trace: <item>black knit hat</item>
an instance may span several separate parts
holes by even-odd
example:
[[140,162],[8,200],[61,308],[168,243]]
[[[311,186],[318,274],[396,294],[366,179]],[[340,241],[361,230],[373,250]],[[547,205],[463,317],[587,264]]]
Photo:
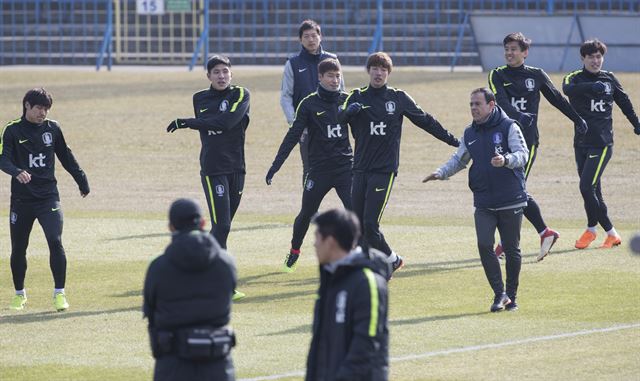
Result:
[[181,198],[174,201],[171,206],[169,212],[169,221],[176,230],[187,230],[199,228],[199,225],[202,218],[202,212],[198,204],[191,199]]

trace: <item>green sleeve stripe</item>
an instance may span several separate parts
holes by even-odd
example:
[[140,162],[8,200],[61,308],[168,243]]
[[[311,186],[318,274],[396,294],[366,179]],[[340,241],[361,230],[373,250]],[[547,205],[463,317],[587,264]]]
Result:
[[527,178],[531,168],[533,162],[532,158],[533,159],[535,153],[535,149],[536,149],[535,145],[532,145],[530,150],[526,168],[525,173],[525,179]]
[[367,279],[370,291],[371,305],[369,328],[368,334],[371,338],[376,336],[378,321],[378,308],[379,304],[378,295],[378,290],[376,280],[374,275],[371,269],[367,268],[363,268],[363,271]]
[[595,186],[599,177],[602,165],[606,156],[606,154],[608,150],[608,146],[605,146],[603,150],[600,159],[599,163],[594,175],[592,182],[592,186]]
[[495,71],[496,70],[492,70],[489,74],[489,82],[491,89],[494,94],[496,93],[496,88],[493,82],[493,75]]
[[570,79],[574,76],[581,72],[583,70],[577,70],[575,71],[570,73],[566,76],[564,80],[564,84],[569,84]]
[[1,134],[0,135],[0,156],[3,152],[4,140],[4,134],[6,130],[6,128],[10,126],[19,122],[20,122],[21,119],[19,118],[9,122],[3,129]]
[[208,194],[211,206],[211,217],[214,224],[217,224],[217,221],[215,209],[215,204],[210,180],[209,176],[205,176],[206,181],[207,185]]
[[241,103],[244,97],[244,89],[243,87],[239,87],[240,93],[240,95],[237,101],[235,102],[230,110],[230,112],[235,112],[236,109],[239,103]]
[[394,178],[394,173],[391,173],[389,182],[387,188],[387,190],[383,204],[378,217],[377,222],[379,223],[382,217],[384,211],[388,202],[392,187]]
[[[316,92],[313,92],[308,95],[301,100],[296,108],[294,116],[294,122],[297,117],[298,111],[305,100],[317,94],[317,90]],[[293,125],[293,123],[292,123],[290,127],[294,126]]]
[[352,90],[347,97],[341,107],[343,110],[346,109],[348,102],[351,97],[354,93],[355,90]]

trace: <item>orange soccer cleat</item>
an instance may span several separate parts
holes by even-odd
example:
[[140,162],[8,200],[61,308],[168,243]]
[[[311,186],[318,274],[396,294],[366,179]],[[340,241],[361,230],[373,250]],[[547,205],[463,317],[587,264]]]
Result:
[[580,249],[584,249],[588,247],[595,239],[596,238],[596,234],[588,230],[585,230],[585,231],[581,236],[575,243],[575,248]]
[[600,247],[601,248],[612,248],[621,244],[621,237],[616,234],[617,235],[607,235],[607,236],[604,242]]

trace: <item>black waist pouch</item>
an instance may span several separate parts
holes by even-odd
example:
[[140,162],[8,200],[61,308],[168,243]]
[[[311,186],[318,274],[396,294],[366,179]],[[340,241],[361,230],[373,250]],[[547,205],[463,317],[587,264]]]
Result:
[[200,361],[208,361],[221,359],[227,356],[236,343],[235,339],[235,335],[232,329],[228,327],[221,328],[201,327],[184,328],[177,331],[177,354],[179,358]]

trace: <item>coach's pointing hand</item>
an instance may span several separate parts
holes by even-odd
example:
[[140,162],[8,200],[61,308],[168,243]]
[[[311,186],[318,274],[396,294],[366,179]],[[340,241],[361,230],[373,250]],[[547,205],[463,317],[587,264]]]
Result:
[[185,123],[184,119],[176,119],[170,123],[167,128],[167,132],[172,133],[178,129],[183,128],[187,128],[186,121]]
[[432,180],[440,180],[441,178],[438,172],[433,172],[422,180],[423,183],[425,183]]

